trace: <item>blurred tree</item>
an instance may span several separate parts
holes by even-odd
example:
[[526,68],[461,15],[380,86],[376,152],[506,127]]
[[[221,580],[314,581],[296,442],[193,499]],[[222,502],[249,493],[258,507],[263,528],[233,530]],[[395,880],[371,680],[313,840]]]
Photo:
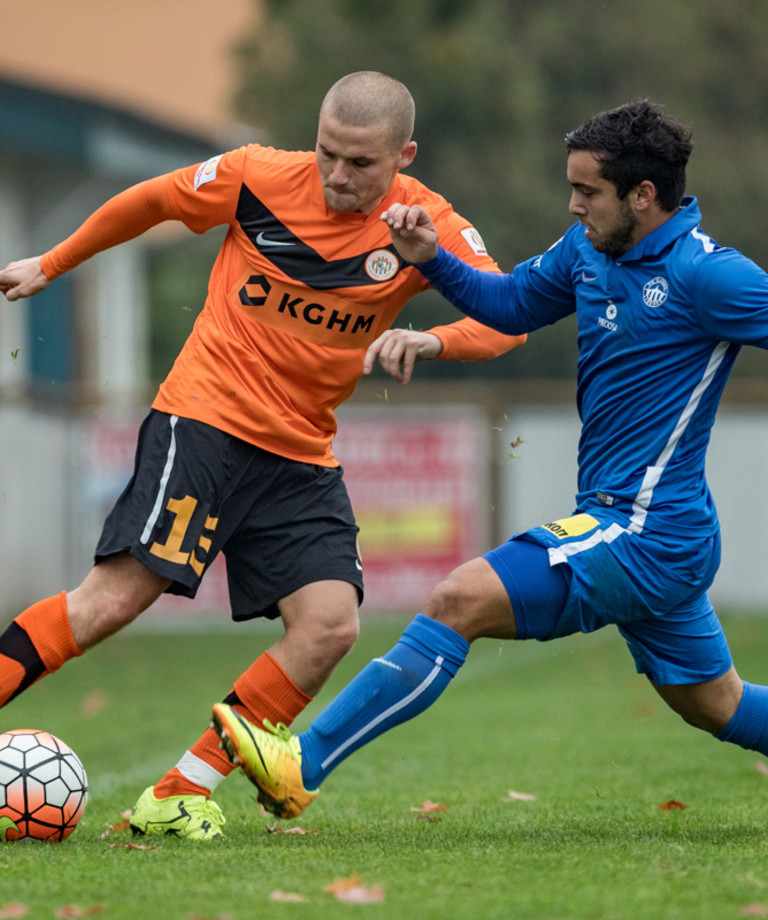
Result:
[[[768,34],[765,0],[698,0],[695,4],[650,0],[390,0],[385,4],[365,4],[355,0],[283,0],[265,3],[258,25],[236,51],[240,87],[235,104],[241,118],[269,135],[271,144],[308,150],[314,146],[317,112],[325,91],[341,75],[359,69],[380,69],[406,82],[416,98],[418,155],[411,172],[451,200],[457,209],[476,224],[503,268],[545,249],[570,225],[563,136],[591,114],[640,96],[651,96],[693,127],[696,147],[689,171],[689,188],[701,199],[705,230],[768,266],[768,244],[762,226],[768,195],[763,176],[767,145],[768,73],[764,63]],[[419,371],[426,376],[452,374],[571,376],[576,362],[574,324],[563,323],[535,334],[525,348],[483,365],[433,362]],[[424,295],[402,314],[402,322],[419,328],[456,318],[456,312],[435,295]],[[749,373],[765,373],[764,355],[754,355],[736,365]]]

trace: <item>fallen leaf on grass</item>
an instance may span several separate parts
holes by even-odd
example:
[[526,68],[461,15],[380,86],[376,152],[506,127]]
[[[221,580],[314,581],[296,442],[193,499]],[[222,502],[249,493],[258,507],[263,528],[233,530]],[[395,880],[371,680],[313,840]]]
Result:
[[522,793],[511,790],[507,792],[507,797],[502,799],[501,802],[524,801],[536,801],[536,796],[532,794]]
[[88,720],[93,718],[97,715],[109,705],[109,696],[104,690],[93,690],[85,695],[82,700],[80,706],[80,714],[83,719]]
[[658,809],[663,811],[682,810],[688,808],[687,804],[674,800],[669,801],[658,805]]
[[95,904],[88,908],[81,908],[75,905],[66,905],[59,908],[54,912],[54,916],[60,920],[70,920],[70,918],[84,918],[94,916],[102,913],[104,909],[104,905],[100,904]]
[[768,909],[765,905],[758,903],[754,903],[740,907],[736,914],[741,917],[768,917]]
[[130,821],[127,819],[113,825],[111,824],[106,825],[104,832],[99,837],[99,839],[104,839],[114,833],[118,833],[130,829]]
[[21,918],[27,916],[30,910],[28,906],[20,902],[9,902],[4,905],[0,906],[0,920],[12,920],[12,918]]
[[441,803],[436,803],[426,799],[419,807],[411,807],[410,811],[419,815],[429,814],[435,812],[440,812],[447,811],[447,807]]
[[111,848],[122,848],[140,850],[158,850],[162,848],[158,846],[141,845],[130,843],[125,843],[121,844],[115,843],[107,845]]
[[269,896],[269,901],[288,903],[302,903],[307,902],[307,898],[297,893],[285,892],[278,889],[271,892]]
[[343,903],[355,904],[378,903],[384,901],[384,892],[382,886],[375,886],[368,888],[362,885],[361,878],[358,874],[349,878],[337,879],[330,885],[326,886],[324,890],[332,895],[339,901]]
[[308,830],[300,826],[284,828],[274,825],[268,825],[266,828],[266,832],[270,834],[299,835],[314,835],[318,833],[318,828]]
[[764,775],[768,776],[768,765],[763,761],[759,761],[754,763],[754,768],[759,772]]

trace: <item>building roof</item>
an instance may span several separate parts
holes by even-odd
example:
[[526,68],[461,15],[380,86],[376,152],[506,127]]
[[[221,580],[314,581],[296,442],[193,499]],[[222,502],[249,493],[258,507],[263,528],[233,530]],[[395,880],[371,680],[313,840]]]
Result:
[[208,0],[134,0],[130,3],[99,0],[28,0],[2,3],[3,50],[0,59],[0,76],[29,82],[112,104],[133,107],[160,119],[195,130],[215,131],[226,136],[239,121],[231,103],[239,83],[235,52],[245,36],[260,27],[264,0],[229,0],[214,5]]
[[0,151],[40,161],[55,161],[61,165],[73,166],[107,177],[129,180],[162,173],[188,163],[203,160],[221,150],[215,138],[171,127],[166,123],[124,108],[0,77]]

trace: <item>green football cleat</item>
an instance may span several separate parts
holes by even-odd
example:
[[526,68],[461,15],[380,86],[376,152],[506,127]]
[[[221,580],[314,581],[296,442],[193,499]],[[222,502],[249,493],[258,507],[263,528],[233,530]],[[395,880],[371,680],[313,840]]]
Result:
[[212,726],[222,739],[222,746],[231,762],[236,765],[259,789],[258,800],[266,810],[281,818],[292,818],[300,815],[318,795],[318,791],[307,791],[303,785],[301,771],[301,750],[299,742],[281,722],[275,727],[264,719],[264,731],[250,723],[227,704],[214,704]]
[[153,786],[143,791],[130,816],[130,826],[134,835],[169,835],[194,840],[207,840],[224,837],[221,828],[226,820],[217,804],[211,801],[205,795],[181,795],[158,799],[153,795]]

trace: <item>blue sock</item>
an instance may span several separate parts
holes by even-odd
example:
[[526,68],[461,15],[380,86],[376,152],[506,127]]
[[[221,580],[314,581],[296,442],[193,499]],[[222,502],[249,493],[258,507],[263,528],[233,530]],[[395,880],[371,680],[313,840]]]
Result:
[[748,750],[754,750],[768,757],[768,687],[744,682],[744,689],[741,701],[731,720],[715,737],[719,740],[734,743]]
[[382,658],[374,659],[354,678],[299,737],[302,751],[302,778],[306,789],[314,791],[339,763],[357,749],[391,728],[415,716],[430,706],[440,695],[463,663],[469,650],[469,643],[452,629],[420,613],[408,626],[393,649]]

